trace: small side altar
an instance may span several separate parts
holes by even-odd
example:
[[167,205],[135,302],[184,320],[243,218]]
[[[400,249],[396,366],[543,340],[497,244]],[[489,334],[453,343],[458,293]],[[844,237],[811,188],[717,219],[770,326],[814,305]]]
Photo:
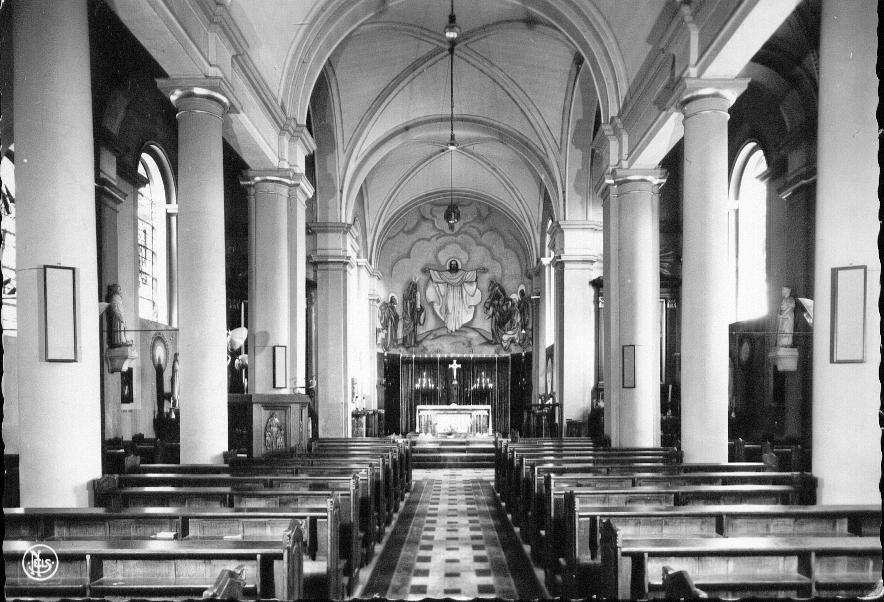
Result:
[[417,428],[419,433],[437,436],[454,435],[490,435],[492,431],[491,418],[491,405],[420,405],[416,406]]

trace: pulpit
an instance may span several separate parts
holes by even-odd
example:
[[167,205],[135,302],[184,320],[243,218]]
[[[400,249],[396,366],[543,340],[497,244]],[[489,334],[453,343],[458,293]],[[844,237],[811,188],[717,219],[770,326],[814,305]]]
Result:
[[308,411],[310,399],[308,395],[301,394],[228,394],[229,446],[231,450],[244,450],[248,456],[258,458],[271,451],[300,447],[305,450],[310,432]]

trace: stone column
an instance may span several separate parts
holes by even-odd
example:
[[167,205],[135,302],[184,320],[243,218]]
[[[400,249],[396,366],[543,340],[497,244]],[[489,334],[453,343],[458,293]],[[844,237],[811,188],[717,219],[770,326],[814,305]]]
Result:
[[684,114],[683,198],[682,363],[681,438],[686,462],[726,462],[728,430],[728,308],[732,302],[728,295],[727,266],[728,138],[727,134],[728,108],[745,88],[749,80],[710,80],[686,79],[682,84],[680,107]]
[[291,308],[290,300],[288,226],[289,204],[296,201],[290,199],[294,173],[287,169],[251,170],[244,173],[243,185],[249,188],[249,329],[248,336],[249,370],[249,391],[253,393],[290,393],[291,375],[286,374],[285,388],[275,388],[273,346],[285,346],[287,355],[292,352],[290,341],[291,330],[290,326]]
[[307,386],[306,358],[307,340],[307,301],[306,280],[308,276],[307,265],[307,228],[306,213],[307,203],[314,195],[314,188],[305,175],[307,157],[315,151],[317,145],[303,124],[288,123],[283,133],[285,165],[294,169],[292,199],[289,204],[288,223],[290,307],[292,313],[290,338],[291,346],[289,354],[289,379],[297,392],[306,392]]
[[[820,68],[815,243],[812,407],[813,472],[818,478],[818,502],[830,504],[880,503],[878,485],[881,474],[881,419],[878,413],[881,389],[878,372],[881,356],[879,300],[881,268],[877,245],[879,199],[878,132],[875,113],[878,102],[878,84],[875,76],[877,26],[876,3],[869,0],[848,2],[823,0],[820,39]],[[865,300],[864,361],[860,363],[831,363],[832,268],[867,265]],[[843,303],[860,301],[845,297]],[[850,317],[859,321],[861,311]]]
[[[544,302],[545,290],[545,267],[542,258],[531,272],[532,281],[531,306],[533,323],[532,328],[532,391],[529,399],[530,403],[536,403],[540,394],[545,391],[545,306]],[[514,417],[512,426],[522,430],[522,416]]]
[[168,221],[168,239],[174,243],[169,245],[168,271],[168,287],[169,325],[173,327],[178,327],[178,212],[178,206],[176,201],[176,204],[166,204],[166,210]]
[[[665,173],[658,169],[614,169],[608,180],[616,189],[616,195],[610,198],[607,219],[611,229],[616,229],[616,255],[617,275],[605,288],[619,300],[615,314],[617,322],[612,352],[618,356],[621,369],[606,382],[610,407],[617,409],[617,422],[612,424],[612,445],[621,447],[659,446],[660,437],[659,254],[659,187],[665,180]],[[632,356],[631,366],[626,366],[630,374],[624,374],[624,352]]]
[[[17,230],[18,362],[20,425],[20,469],[21,505],[33,507],[79,507],[90,506],[89,481],[101,475],[102,435],[101,428],[100,377],[103,369],[100,357],[96,237],[95,172],[87,1],[58,2],[39,0],[14,3],[13,10],[13,43]],[[76,279],[73,322],[76,328],[76,362],[46,362],[43,284],[43,266],[73,266]],[[137,291],[123,291],[128,295],[137,295]],[[138,316],[128,316],[131,325]]]
[[598,222],[572,220],[559,222],[553,225],[556,253],[553,263],[555,274],[555,358],[556,374],[555,385],[556,401],[561,404],[560,411],[562,433],[565,428],[565,419],[586,420],[591,404],[592,389],[595,382],[595,342],[594,317],[595,289],[590,283],[597,275],[602,229]]
[[348,243],[350,223],[310,223],[310,228],[316,236],[316,253],[309,259],[316,267],[317,295],[315,308],[316,320],[317,353],[316,378],[317,409],[319,417],[319,435],[323,437],[346,437],[349,430],[350,385],[348,379],[348,334],[347,311],[350,273],[355,267],[354,259],[350,256]]
[[222,147],[222,123],[230,101],[215,78],[199,80],[162,80],[157,83],[178,109],[178,150],[179,250],[178,265],[180,384],[181,463],[220,463],[228,444],[227,432],[226,305],[224,205]]

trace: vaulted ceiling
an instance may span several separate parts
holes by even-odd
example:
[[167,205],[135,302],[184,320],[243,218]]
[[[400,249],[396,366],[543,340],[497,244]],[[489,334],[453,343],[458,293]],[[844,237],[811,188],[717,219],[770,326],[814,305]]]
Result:
[[222,79],[235,107],[223,134],[253,169],[299,164],[291,129],[311,118],[316,144],[316,220],[352,221],[358,214],[365,227],[363,255],[372,259],[385,227],[415,204],[447,202],[448,192],[504,210],[523,227],[532,260],[539,252],[546,218],[600,222],[602,213],[592,189],[606,166],[636,167],[655,166],[680,135],[680,115],[671,97],[662,105],[680,77],[734,77],[791,12],[799,0],[764,1],[714,0],[676,2],[661,0],[456,0],[454,7],[462,33],[455,53],[454,88],[456,151],[447,151],[449,98],[448,46],[443,33],[450,7],[445,0],[106,0],[171,77],[213,77]]

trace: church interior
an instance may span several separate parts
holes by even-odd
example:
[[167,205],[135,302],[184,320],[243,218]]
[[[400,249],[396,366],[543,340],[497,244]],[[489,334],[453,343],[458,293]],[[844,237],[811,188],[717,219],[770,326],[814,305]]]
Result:
[[301,599],[829,597],[882,598],[880,312],[877,3],[867,0],[1,0],[0,7],[0,228],[2,232],[2,409],[6,599]]

